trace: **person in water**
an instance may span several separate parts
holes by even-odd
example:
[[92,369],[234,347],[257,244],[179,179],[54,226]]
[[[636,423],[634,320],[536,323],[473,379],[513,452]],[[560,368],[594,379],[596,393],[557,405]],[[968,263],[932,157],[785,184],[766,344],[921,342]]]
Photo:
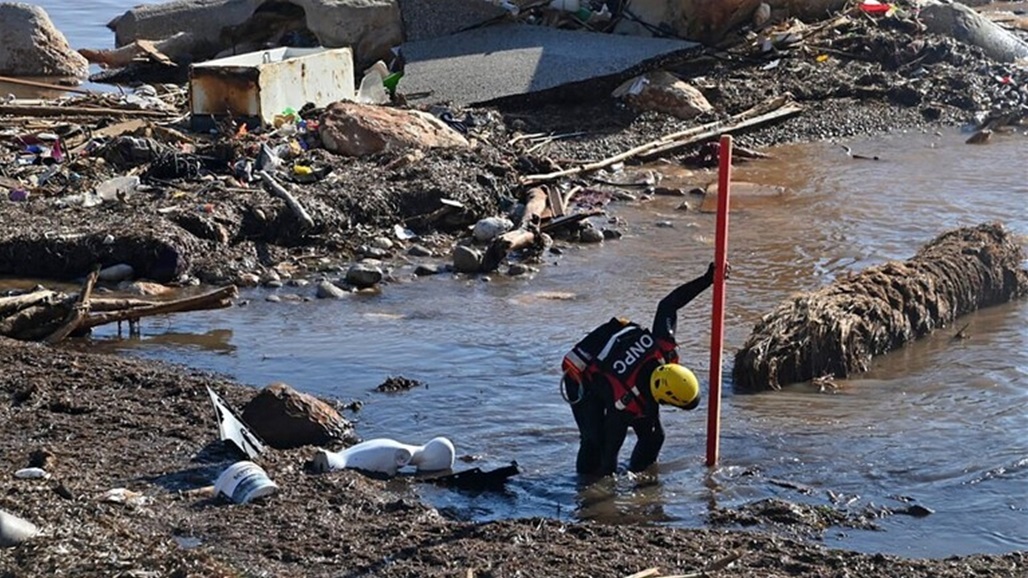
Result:
[[[575,467],[579,474],[604,476],[617,471],[618,455],[630,426],[638,437],[628,465],[628,471],[639,472],[655,463],[665,439],[659,413],[659,405],[670,405],[686,410],[695,409],[699,403],[700,385],[694,373],[679,363],[675,338],[678,311],[713,284],[715,267],[712,262],[705,274],[675,288],[658,303],[651,330],[624,319],[613,318],[588,334],[564,357],[562,387],[565,398],[570,404],[581,437]],[[726,278],[731,268],[726,264]]]

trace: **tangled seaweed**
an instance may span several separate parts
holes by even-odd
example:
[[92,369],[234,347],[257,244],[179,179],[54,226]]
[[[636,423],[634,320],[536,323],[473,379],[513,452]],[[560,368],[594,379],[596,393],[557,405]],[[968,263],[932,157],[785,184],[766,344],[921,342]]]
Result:
[[1025,254],[1000,223],[988,223],[943,233],[906,262],[889,262],[843,279],[819,290],[792,298],[761,319],[742,348],[736,354],[733,375],[736,388],[743,391],[778,389],[783,385],[828,376],[841,378],[867,370],[873,357],[890,351],[946,325],[958,317],[978,309],[1028,295],[1028,271],[1020,269]]

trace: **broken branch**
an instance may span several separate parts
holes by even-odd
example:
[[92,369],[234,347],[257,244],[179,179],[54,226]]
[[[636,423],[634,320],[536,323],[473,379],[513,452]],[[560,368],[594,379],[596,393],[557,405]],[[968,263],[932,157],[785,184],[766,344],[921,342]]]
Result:
[[521,249],[531,246],[536,241],[538,230],[538,225],[547,206],[548,195],[545,189],[541,187],[535,187],[526,193],[525,211],[519,227],[500,236],[493,240],[486,252],[482,262],[482,271],[489,271],[495,270],[510,251]]
[[171,313],[225,308],[231,305],[231,299],[237,295],[237,288],[233,286],[228,286],[202,295],[164,302],[147,307],[141,307],[89,316],[79,324],[82,329],[86,329],[114,322],[130,320],[137,320],[143,317],[161,315]]
[[527,175],[521,179],[524,184],[540,183],[593,171],[639,156],[650,157],[690,144],[716,136],[755,126],[798,113],[803,109],[800,105],[790,102],[787,97],[777,97],[732,117],[725,121],[717,121],[670,134],[607,158],[573,168],[546,174]]
[[26,294],[0,298],[0,318],[25,308],[41,303],[50,301],[56,294],[54,291],[46,290],[41,290]]
[[170,112],[136,109],[132,109],[74,106],[35,106],[0,104],[0,116],[11,116],[15,115],[39,117],[64,116],[71,117],[92,117],[125,116],[163,118],[175,115],[178,112]]
[[87,276],[76,303],[74,304],[65,321],[58,329],[45,338],[45,342],[51,344],[62,341],[78,329],[82,321],[88,316],[90,309],[90,297],[99,273],[99,269],[97,268]]
[[313,220],[305,209],[293,195],[279,183],[265,169],[258,172],[263,183],[271,191],[273,195],[283,200],[293,213],[303,224],[306,229],[314,228],[315,224]]

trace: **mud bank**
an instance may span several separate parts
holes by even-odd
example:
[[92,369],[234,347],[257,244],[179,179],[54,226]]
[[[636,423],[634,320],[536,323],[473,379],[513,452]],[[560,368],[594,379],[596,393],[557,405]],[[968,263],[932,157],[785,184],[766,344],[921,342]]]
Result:
[[[9,472],[32,465],[44,467],[53,477],[45,480],[0,476],[0,508],[36,524],[42,533],[15,548],[0,550],[0,575],[13,577],[57,575],[128,576],[152,572],[168,576],[513,576],[517,575],[626,576],[654,566],[667,575],[722,569],[725,575],[804,576],[861,575],[952,578],[980,575],[1011,577],[1024,575],[1028,562],[1024,553],[929,560],[912,560],[839,551],[773,533],[626,527],[532,519],[475,524],[449,520],[417,501],[417,482],[406,477],[383,483],[352,472],[313,475],[306,469],[314,448],[268,452],[260,461],[282,491],[262,501],[237,507],[191,490],[207,485],[231,457],[215,441],[216,426],[205,388],[210,385],[238,408],[253,395],[252,389],[213,375],[158,363],[73,352],[0,339],[0,449],[0,469]],[[783,520],[780,504],[764,512],[716,513],[722,525],[761,518],[796,528],[796,521]],[[117,487],[137,493],[125,504],[104,495]],[[816,521],[794,513],[802,525],[824,523]]]

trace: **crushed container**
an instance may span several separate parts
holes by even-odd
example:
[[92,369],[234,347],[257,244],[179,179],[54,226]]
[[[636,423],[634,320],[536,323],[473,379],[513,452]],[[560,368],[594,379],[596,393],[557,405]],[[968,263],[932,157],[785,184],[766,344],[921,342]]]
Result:
[[192,65],[190,69],[190,100],[191,122],[193,130],[208,130],[214,126],[216,120],[229,116],[252,127],[263,124],[271,124],[275,116],[287,109],[298,110],[309,102],[320,107],[342,100],[355,100],[355,93],[352,51],[348,48],[301,48],[283,47],[221,58]]

